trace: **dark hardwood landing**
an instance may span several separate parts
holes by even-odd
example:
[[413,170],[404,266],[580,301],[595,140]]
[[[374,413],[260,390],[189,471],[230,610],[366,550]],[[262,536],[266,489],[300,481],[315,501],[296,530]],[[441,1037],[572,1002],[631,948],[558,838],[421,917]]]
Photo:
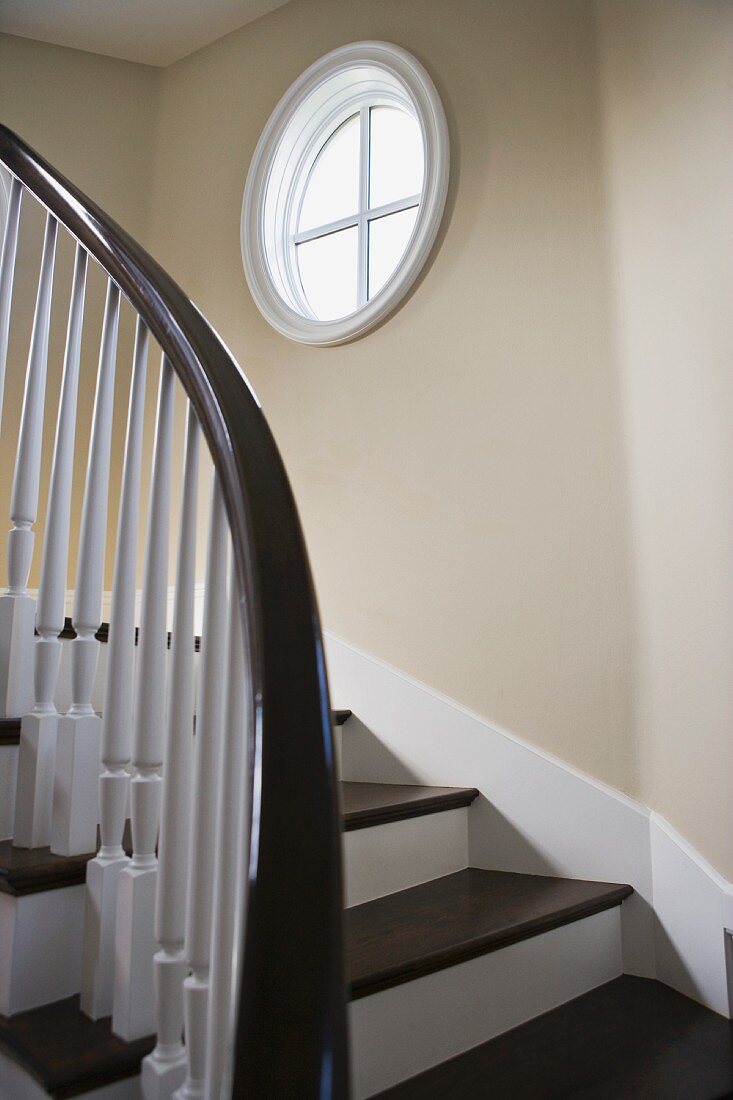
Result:
[[[95,853],[67,857],[54,855],[48,847],[37,849],[21,849],[12,847],[12,840],[0,841],[0,892],[17,896],[82,884],[86,881],[86,865]],[[128,856],[133,850],[129,820],[126,825],[123,844]]]
[[344,829],[348,831],[467,806],[473,802],[480,792],[474,788],[467,789],[461,788],[351,782],[341,782]]
[[346,910],[351,998],[356,999],[442,969],[618,905],[634,891],[628,886],[469,868]]
[[481,1097],[514,1100],[717,1100],[733,1096],[733,1023],[656,981],[624,976],[459,1056],[379,1094],[379,1100],[477,1100]]
[[0,1016],[0,1048],[29,1071],[51,1096],[59,1099],[73,1097],[138,1073],[142,1058],[153,1049],[154,1039],[150,1037],[127,1044],[112,1034],[110,1017],[93,1022],[79,1010],[77,996],[7,1018]]

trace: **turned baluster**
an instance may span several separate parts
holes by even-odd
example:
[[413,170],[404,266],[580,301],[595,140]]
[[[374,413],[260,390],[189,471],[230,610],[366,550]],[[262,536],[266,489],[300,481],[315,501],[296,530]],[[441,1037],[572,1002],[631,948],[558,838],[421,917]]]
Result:
[[71,642],[72,703],[67,713],[59,722],[54,783],[51,840],[52,852],[66,856],[88,853],[96,849],[100,755],[101,718],[94,712],[91,701],[100,644],[94,636],[100,627],[107,520],[109,469],[120,296],[119,288],[109,279],[107,292],[84,494],[72,618],[77,637]]
[[127,1042],[152,1033],[155,1026],[155,1001],[153,993],[154,920],[157,871],[156,845],[159,820],[163,739],[165,725],[167,629],[166,623],[171,463],[173,420],[174,375],[170,364],[164,356],[161,363],[153,464],[149,503],[136,682],[130,801],[133,849],[132,860],[121,870],[118,878],[112,1030]]
[[245,658],[248,648],[243,642],[242,609],[235,561],[232,555],[229,584],[227,701],[218,781],[217,842],[214,873],[210,988],[206,1048],[206,1096],[219,1097],[228,1072],[236,1018],[237,965],[240,959],[244,932],[244,913],[249,845],[248,779],[249,739],[252,732],[252,695],[246,673]]
[[36,617],[35,670],[35,701],[33,710],[22,718],[14,831],[14,846],[30,848],[49,846],[50,842],[54,775],[59,717],[54,700],[60,664],[62,643],[58,637],[64,625],[78,387],[87,269],[87,253],[77,244],[68,323],[63,375],[49,489]]
[[186,1054],[183,1042],[183,982],[188,970],[184,950],[184,923],[189,852],[189,824],[193,747],[194,685],[194,601],[199,442],[200,431],[195,413],[189,405],[187,423],[171,653],[171,666],[164,761],[155,932],[159,949],[154,959],[157,1015],[157,1046],[143,1062],[142,1084],[145,1100],[167,1100],[185,1078]]
[[122,848],[129,787],[128,765],[130,761],[132,736],[135,639],[135,613],[141,460],[143,442],[148,345],[148,331],[143,321],[137,321],[118,522],[101,734],[103,772],[99,781],[101,847],[97,855],[87,866],[84,943],[80,1008],[95,1020],[112,1013],[115,932],[118,875],[129,859]]
[[190,973],[184,983],[184,1006],[187,1064],[186,1080],[175,1094],[177,1100],[202,1100],[205,1095],[206,1043],[211,947],[211,924],[219,747],[223,731],[227,650],[226,611],[226,591],[228,528],[218,477],[213,473],[201,655],[199,693],[194,754],[194,779],[190,829],[190,848],[185,927],[185,954]]
[[11,500],[10,516],[12,525],[8,542],[8,589],[0,599],[0,638],[4,639],[0,663],[0,716],[21,717],[32,709],[33,701],[33,659],[35,604],[27,590],[34,545],[33,525],[36,521],[39,491],[52,290],[58,223],[49,213],[46,222],[40,273],[27,368]]
[[0,260],[0,421],[2,414],[11,307],[17,249],[19,223],[23,188],[18,178],[13,178],[10,191],[2,253]]

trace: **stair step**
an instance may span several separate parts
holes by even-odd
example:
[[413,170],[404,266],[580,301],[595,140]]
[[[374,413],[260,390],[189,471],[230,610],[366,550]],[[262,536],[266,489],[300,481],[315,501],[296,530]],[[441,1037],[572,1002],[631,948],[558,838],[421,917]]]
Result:
[[79,996],[69,998],[6,1018],[0,1016],[0,1048],[29,1071],[50,1096],[61,1099],[78,1095],[137,1074],[141,1060],[153,1049],[154,1041],[150,1036],[127,1044],[112,1033],[110,1017],[93,1021],[79,1010]]
[[633,892],[631,886],[469,868],[346,910],[351,998],[357,999],[474,958],[617,906]]
[[485,1095],[523,1100],[549,1100],[561,1097],[587,1097],[596,1100],[712,1100],[733,1095],[733,1023],[655,980],[623,976],[508,1032],[379,1094],[379,1100],[468,1100]]
[[476,788],[462,788],[352,782],[341,782],[344,825],[345,832],[469,806],[480,794]]
[[[0,892],[19,897],[39,892],[83,884],[86,877],[86,866],[93,853],[67,857],[53,854],[49,847],[34,849],[13,848],[12,840],[0,841]],[[129,821],[127,821],[123,841],[123,847],[129,856],[132,851],[132,841]]]
[[[631,887],[481,870],[468,869],[354,908],[348,912],[348,949],[353,1000],[464,961],[615,906],[631,893]],[[0,1020],[0,1048],[22,1063],[53,1097],[73,1096],[111,1081],[136,1074],[142,1057],[153,1047],[151,1038],[127,1045],[111,1034],[109,1018],[93,1022],[79,1011],[77,996]]]
[[[445,788],[364,783],[343,783],[344,829],[348,831],[410,818],[469,805],[479,794],[475,789]],[[11,840],[0,841],[0,892],[18,897],[33,893],[81,884],[85,881],[86,865],[93,853],[69,857],[54,855],[49,848],[31,849],[14,848]],[[124,841],[126,850],[130,855],[131,843],[128,826]],[[348,716],[350,712],[336,712]]]

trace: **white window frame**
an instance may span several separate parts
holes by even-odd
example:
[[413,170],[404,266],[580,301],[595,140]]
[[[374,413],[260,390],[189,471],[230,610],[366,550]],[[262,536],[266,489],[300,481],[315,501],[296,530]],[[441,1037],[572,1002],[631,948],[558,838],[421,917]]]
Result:
[[[449,174],[448,128],[437,92],[426,71],[407,51],[387,43],[363,42],[339,48],[313,64],[291,87],[273,112],[257,145],[247,178],[242,211],[242,254],[247,281],[256,304],[272,326],[286,337],[311,345],[330,346],[356,339],[383,321],[397,306],[415,281],[433,246],[444,210]],[[369,211],[368,194],[369,110],[376,106],[394,106],[410,113],[420,125],[424,151],[424,179],[421,193]],[[333,321],[318,321],[308,304],[299,278],[296,244],[354,225],[359,229],[358,274],[358,307],[350,316]],[[297,224],[305,190],[318,155],[337,128],[358,112],[360,119],[360,208],[351,216],[300,234]],[[410,241],[397,269],[377,295],[367,301],[368,223],[376,218],[417,206],[418,214]]]

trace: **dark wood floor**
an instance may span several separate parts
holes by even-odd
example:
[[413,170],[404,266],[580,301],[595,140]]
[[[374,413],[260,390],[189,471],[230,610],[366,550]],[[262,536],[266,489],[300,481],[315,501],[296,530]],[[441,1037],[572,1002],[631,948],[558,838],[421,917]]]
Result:
[[379,1100],[564,1100],[719,1100],[733,1096],[733,1024],[658,982],[625,976],[379,1095]]

